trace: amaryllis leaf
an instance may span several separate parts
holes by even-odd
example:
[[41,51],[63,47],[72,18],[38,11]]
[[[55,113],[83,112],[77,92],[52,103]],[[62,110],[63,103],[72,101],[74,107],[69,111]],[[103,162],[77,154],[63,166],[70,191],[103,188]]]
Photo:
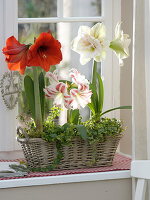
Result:
[[78,124],[79,118],[79,109],[74,109],[76,110],[70,110],[70,123],[77,124]]
[[97,73],[98,85],[98,98],[99,102],[98,105],[99,103],[98,107],[98,111],[101,113],[103,108],[104,96],[104,89],[103,82],[100,75]]
[[65,123],[62,127],[64,130],[65,132],[70,126],[70,124],[69,123]]
[[39,83],[40,97],[41,108],[42,118],[44,122],[44,118],[45,110],[44,112],[45,104],[45,94],[43,90],[45,88],[45,84],[43,72],[41,72],[39,76]]
[[81,137],[85,140],[86,140],[88,136],[87,135],[87,130],[85,126],[83,125],[76,125],[76,127]]
[[39,82],[38,68],[37,67],[33,67],[33,76],[34,88],[35,104],[35,119],[36,129],[40,132],[44,131],[43,130],[43,126],[42,115],[41,108],[40,97]]
[[95,113],[94,104],[92,102],[88,104],[88,106],[92,112],[93,115],[95,115]]
[[120,109],[132,109],[132,106],[119,106],[121,107],[116,107],[108,110],[100,114],[100,116],[101,116],[109,112]]
[[29,106],[33,119],[35,119],[35,104],[34,89],[34,85],[33,81],[30,76],[26,75],[24,79],[24,84],[25,92],[27,100],[27,102]]
[[92,92],[91,100],[91,104],[92,103],[94,108],[94,112],[97,113],[98,111],[98,98],[97,91],[95,85],[91,84],[90,83],[90,88]]

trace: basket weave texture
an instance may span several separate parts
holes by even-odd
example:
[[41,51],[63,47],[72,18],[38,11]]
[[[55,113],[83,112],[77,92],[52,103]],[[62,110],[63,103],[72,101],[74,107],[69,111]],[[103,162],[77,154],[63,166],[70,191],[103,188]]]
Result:
[[[59,164],[56,168],[56,170],[69,169],[73,169],[91,167],[107,166],[111,166],[113,161],[114,156],[120,140],[122,136],[122,134],[117,134],[119,135],[110,136],[106,136],[104,141],[96,144],[90,144],[86,141],[80,138],[73,139],[71,145],[69,145],[63,146],[61,150],[63,154],[63,158],[61,160]],[[52,142],[47,142],[44,140],[40,138],[28,138],[26,135],[26,138],[19,138],[18,136],[18,142],[21,144],[26,161],[27,161],[28,167],[33,168],[45,168],[53,164],[53,161],[56,159],[57,153],[56,143]]]

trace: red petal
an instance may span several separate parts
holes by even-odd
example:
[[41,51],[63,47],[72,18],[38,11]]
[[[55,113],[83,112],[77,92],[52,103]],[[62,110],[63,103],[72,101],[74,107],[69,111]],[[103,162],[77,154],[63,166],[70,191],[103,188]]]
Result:
[[23,75],[25,71],[26,67],[25,65],[23,68],[23,65],[20,69],[20,63],[9,63],[7,64],[9,69],[9,70],[14,71],[19,71],[21,75],[22,74]]
[[35,43],[31,46],[30,50],[31,54],[31,58],[28,63],[28,66],[39,66],[45,70],[45,71],[49,71],[51,65],[55,65],[59,63],[62,59],[62,54],[60,48],[61,48],[61,44],[56,40],[55,39],[50,33],[41,33],[39,37],[35,40]]
[[2,48],[4,49],[2,50],[6,57],[6,61],[8,64],[8,68],[11,70],[18,71],[22,74],[24,74],[25,69],[27,65],[28,55],[29,57],[28,53],[29,45],[21,44],[18,42],[14,36],[12,36],[8,38],[6,42],[6,47]]
[[6,47],[4,47],[2,51],[3,51],[4,54],[9,54],[7,55],[13,54],[13,55],[17,54],[21,51],[25,49],[23,48],[26,48],[27,45],[23,44],[20,44],[16,39],[14,36],[9,37],[6,41]]

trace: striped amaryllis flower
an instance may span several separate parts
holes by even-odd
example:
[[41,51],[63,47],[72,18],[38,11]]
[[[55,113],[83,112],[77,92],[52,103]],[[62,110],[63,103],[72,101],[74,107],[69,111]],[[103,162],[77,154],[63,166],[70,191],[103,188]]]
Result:
[[48,78],[51,85],[53,85],[54,83],[54,85],[58,83],[59,83],[59,79],[58,70],[57,69],[53,72],[47,72],[45,76],[46,77]]
[[71,95],[67,94],[64,95],[65,99],[64,98],[65,102],[64,104],[67,109],[70,109],[71,107],[72,101],[73,103],[73,97],[72,99]]
[[80,109],[81,107],[84,108],[87,104],[91,102],[91,97],[92,93],[91,90],[88,89],[84,90],[75,89],[71,89],[70,91],[70,95],[72,100],[72,102],[70,102],[70,106],[73,110],[76,109]]
[[80,109],[81,107],[84,108],[87,104],[91,102],[91,97],[92,93],[90,89],[89,91],[89,82],[85,77],[85,76],[80,74],[77,70],[73,68],[70,71],[69,77],[73,78],[71,83],[65,83],[60,81],[58,75],[58,71],[56,70],[52,73],[53,72],[48,72],[46,73],[46,77],[48,77],[50,82],[50,86],[46,87],[44,90],[45,93],[47,97],[54,100],[53,104],[57,106],[65,107],[68,109]]
[[67,92],[67,86],[66,84],[62,82],[58,82],[58,83],[54,85],[54,84],[49,86],[44,89],[45,94],[48,98],[53,99],[54,99],[53,105],[54,103],[54,105],[63,107],[65,103],[65,97],[64,97]]
[[89,82],[85,77],[84,75],[81,75],[80,71],[79,73],[77,69],[73,68],[70,70],[69,78],[70,76],[72,78],[72,82],[76,84],[77,85],[79,90],[84,90],[89,89]]

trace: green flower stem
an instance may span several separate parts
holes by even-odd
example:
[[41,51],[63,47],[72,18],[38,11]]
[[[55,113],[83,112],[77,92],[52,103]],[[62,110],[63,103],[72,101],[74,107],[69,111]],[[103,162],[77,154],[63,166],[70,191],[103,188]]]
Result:
[[34,67],[33,72],[34,88],[35,104],[35,119],[36,127],[39,132],[42,132],[43,131],[42,116],[41,109],[40,96],[39,85],[38,72],[38,68],[36,67]]
[[93,67],[92,79],[92,83],[95,87],[96,88],[97,72],[97,63],[94,59],[93,61],[93,65],[92,69]]
[[71,113],[71,110],[68,109],[67,112],[67,123],[70,123],[70,119],[71,115],[70,117]]
[[93,65],[92,69],[93,69],[91,81],[90,87],[92,91],[93,95],[92,93],[91,99],[90,110],[91,110],[90,114],[92,117],[92,114],[96,114],[98,111],[98,102],[97,87],[97,62],[93,60]]

